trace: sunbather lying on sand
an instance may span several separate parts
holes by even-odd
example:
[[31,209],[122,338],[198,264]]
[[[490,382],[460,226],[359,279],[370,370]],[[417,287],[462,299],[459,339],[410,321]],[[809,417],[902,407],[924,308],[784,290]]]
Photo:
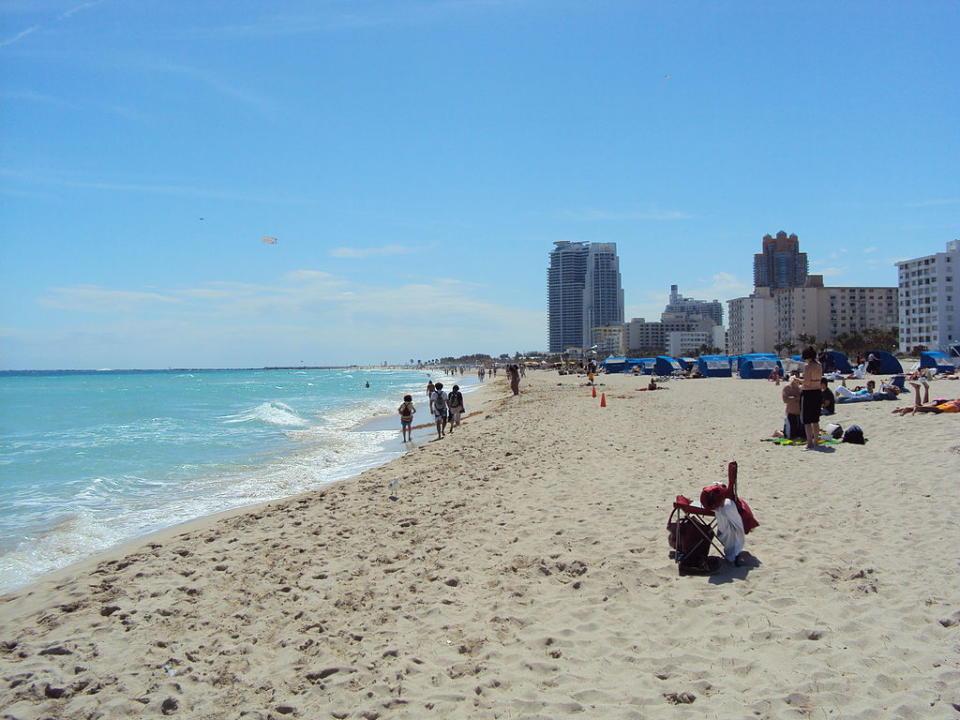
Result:
[[937,399],[927,404],[921,403],[920,394],[920,384],[912,382],[909,384],[914,388],[915,398],[914,406],[910,407],[898,408],[892,411],[895,414],[905,415],[919,413],[956,413],[960,412],[960,397],[952,400]]

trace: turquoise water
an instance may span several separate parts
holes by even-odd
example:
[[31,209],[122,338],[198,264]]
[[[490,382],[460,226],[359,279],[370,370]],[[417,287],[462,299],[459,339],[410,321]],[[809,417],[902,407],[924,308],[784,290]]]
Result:
[[422,371],[356,370],[260,370],[0,373],[0,592],[19,587],[46,573],[130,539],[195,518],[239,506],[295,494],[349,476],[392,459],[404,451],[396,429],[357,431],[357,425],[378,415],[393,414],[405,392],[422,401],[428,374]]

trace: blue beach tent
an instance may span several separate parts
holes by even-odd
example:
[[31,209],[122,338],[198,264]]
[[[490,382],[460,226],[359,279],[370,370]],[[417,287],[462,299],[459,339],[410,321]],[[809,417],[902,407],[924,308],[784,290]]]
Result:
[[939,351],[924,351],[920,353],[920,368],[932,368],[938,373],[950,373],[954,372],[954,363],[947,354]]
[[732,377],[731,362],[729,356],[720,355],[701,355],[697,360],[698,369],[703,377]]
[[674,358],[666,356],[656,356],[654,363],[653,372],[658,375],[670,375],[676,371],[682,372],[683,368],[679,361]]
[[742,356],[739,368],[739,374],[742,379],[764,379],[768,378],[772,370],[776,369],[783,376],[783,368],[777,355],[770,353],[754,353]]
[[832,370],[845,374],[852,373],[853,369],[847,356],[842,352],[834,350],[826,350],[824,352],[832,362],[833,366]]
[[685,371],[689,370],[692,366],[697,364],[697,358],[689,357],[681,357],[677,358]]
[[898,359],[889,352],[880,350],[870,350],[865,353],[865,357],[869,358],[872,353],[875,357],[875,361],[872,366],[868,364],[867,371],[876,374],[898,374],[904,371]]
[[655,358],[641,358],[631,361],[640,366],[642,373],[646,375],[652,374],[654,365],[656,360]]
[[629,360],[625,357],[608,357],[600,363],[601,367],[605,368],[607,373],[625,373],[629,371]]

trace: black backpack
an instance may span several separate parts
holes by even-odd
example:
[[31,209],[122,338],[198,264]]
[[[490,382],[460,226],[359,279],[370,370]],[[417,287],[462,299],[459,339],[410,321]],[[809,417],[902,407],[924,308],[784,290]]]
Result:
[[847,443],[864,445],[866,441],[861,427],[857,425],[850,425],[844,433],[842,442]]

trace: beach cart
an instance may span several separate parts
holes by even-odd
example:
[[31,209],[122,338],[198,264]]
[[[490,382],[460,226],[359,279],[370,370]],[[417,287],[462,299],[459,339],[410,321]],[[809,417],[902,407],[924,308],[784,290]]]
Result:
[[[737,495],[737,462],[728,463],[728,481],[726,485],[717,484],[705,487],[701,493],[699,500],[692,500],[682,495],[677,496],[667,523],[668,541],[680,574],[711,574],[721,567],[722,557],[735,558],[742,549],[745,535],[759,525],[754,517],[750,506]],[[721,557],[709,556],[710,548],[715,549]],[[735,513],[731,519],[730,512]]]

